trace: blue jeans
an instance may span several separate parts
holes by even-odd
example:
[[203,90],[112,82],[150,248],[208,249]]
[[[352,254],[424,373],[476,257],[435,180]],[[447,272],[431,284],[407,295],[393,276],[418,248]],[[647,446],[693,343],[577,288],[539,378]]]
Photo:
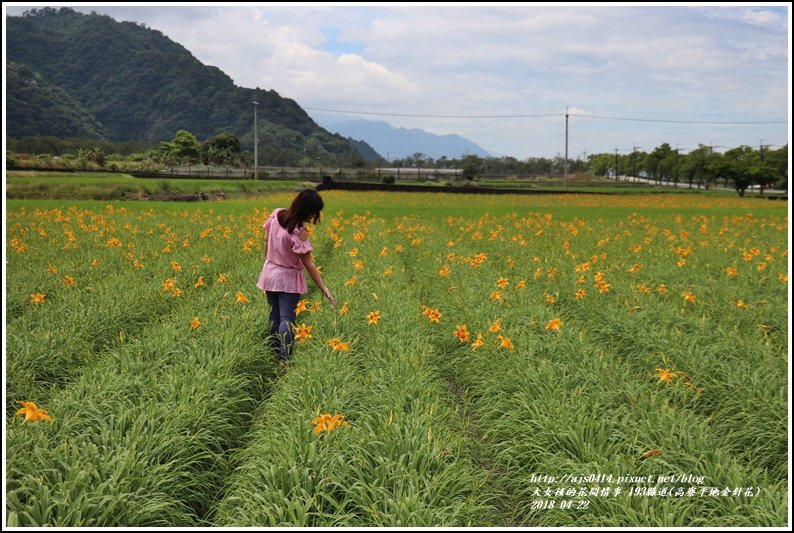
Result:
[[293,325],[296,318],[295,309],[302,294],[296,293],[266,291],[267,300],[270,306],[270,315],[271,333],[274,337],[273,344],[281,360],[288,360],[292,354],[292,348],[294,337]]

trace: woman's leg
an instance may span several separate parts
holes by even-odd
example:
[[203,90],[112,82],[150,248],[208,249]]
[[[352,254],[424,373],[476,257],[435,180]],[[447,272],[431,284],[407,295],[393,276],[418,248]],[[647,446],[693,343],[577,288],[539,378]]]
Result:
[[293,325],[296,319],[295,310],[301,294],[295,293],[280,292],[276,293],[278,301],[277,307],[278,311],[278,328],[277,333],[280,341],[279,350],[279,358],[282,360],[288,360],[292,354],[292,347],[294,339],[294,334]]
[[282,344],[280,348],[280,359],[287,360],[291,358],[293,349],[294,333],[293,325],[294,325],[296,318],[295,310],[301,294],[283,292],[279,294],[279,308],[280,318],[279,333],[282,340]]
[[270,336],[269,338],[271,346],[276,353],[279,353],[281,343],[278,335],[279,333],[280,316],[279,307],[279,292],[266,291],[267,300],[270,308],[269,320],[270,324]]

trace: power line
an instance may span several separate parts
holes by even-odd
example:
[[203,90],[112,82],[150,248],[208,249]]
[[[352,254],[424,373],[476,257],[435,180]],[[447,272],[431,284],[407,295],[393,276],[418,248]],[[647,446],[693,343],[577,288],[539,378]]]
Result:
[[611,120],[632,121],[643,122],[666,123],[697,124],[749,124],[787,124],[787,121],[703,121],[681,120],[648,119],[629,117],[621,117],[590,115],[582,115],[574,114],[575,117],[601,119]]
[[558,113],[538,114],[514,115],[445,115],[423,114],[386,113],[380,112],[370,112],[343,110],[337,110],[321,108],[304,107],[303,109],[308,110],[336,113],[342,113],[364,115],[391,116],[403,117],[426,118],[455,118],[478,119],[513,118],[559,117],[564,116]]
[[[556,113],[490,115],[481,114],[473,115],[448,115],[426,114],[392,113],[329,109],[325,108],[304,107],[305,110],[319,111],[323,112],[378,116],[388,116],[422,118],[480,119],[527,118],[556,117],[564,117],[566,114]],[[582,118],[641,122],[664,123],[697,124],[749,125],[778,124],[787,124],[787,121],[713,121],[649,119],[634,117],[624,117],[597,115],[587,115],[571,113],[570,116]]]

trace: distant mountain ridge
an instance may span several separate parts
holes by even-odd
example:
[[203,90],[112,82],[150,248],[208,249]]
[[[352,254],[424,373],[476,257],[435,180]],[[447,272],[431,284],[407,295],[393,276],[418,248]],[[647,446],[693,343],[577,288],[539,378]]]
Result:
[[[160,32],[132,22],[119,22],[106,15],[80,13],[68,8],[34,9],[19,17],[6,16],[7,92],[7,135],[14,137],[30,135],[77,136],[118,141],[147,140],[170,140],[179,129],[186,129],[202,140],[223,132],[232,132],[249,151],[253,148],[253,100],[259,101],[258,137],[262,146],[302,153],[309,144],[322,154],[353,157],[360,153],[349,139],[327,131],[316,124],[296,102],[272,90],[252,89],[235,86],[232,79],[218,68],[202,64],[189,51]],[[360,146],[371,157],[371,147]]]
[[383,156],[392,159],[402,158],[412,156],[416,153],[422,153],[435,159],[445,156],[449,158],[457,158],[467,155],[476,155],[480,157],[489,157],[489,152],[467,139],[456,134],[439,135],[416,128],[409,129],[393,126],[384,121],[359,119],[335,122],[330,119],[316,119],[327,129],[338,133],[346,137],[363,140]]

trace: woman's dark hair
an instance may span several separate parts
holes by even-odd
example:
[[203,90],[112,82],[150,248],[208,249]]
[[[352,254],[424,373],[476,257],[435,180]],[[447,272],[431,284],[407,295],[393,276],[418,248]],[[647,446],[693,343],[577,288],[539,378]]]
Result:
[[302,226],[305,222],[310,221],[314,224],[318,223],[320,219],[320,213],[324,206],[324,203],[318,192],[312,189],[304,189],[295,198],[289,208],[279,212],[277,216],[278,221],[281,226],[286,229],[288,233],[292,234],[296,227]]

